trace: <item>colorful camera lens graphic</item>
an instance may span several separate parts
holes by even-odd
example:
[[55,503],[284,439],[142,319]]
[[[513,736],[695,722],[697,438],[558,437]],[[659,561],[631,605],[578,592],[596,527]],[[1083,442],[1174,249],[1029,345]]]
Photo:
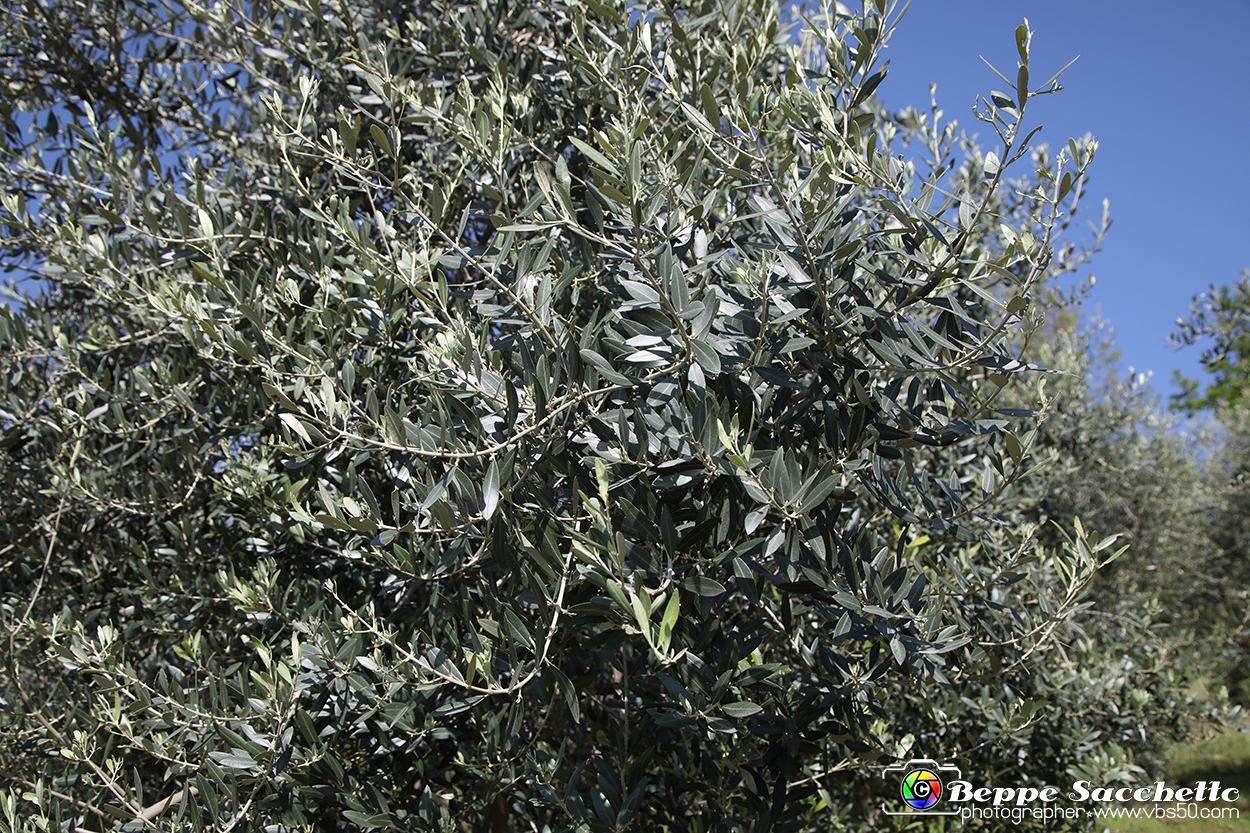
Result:
[[894,816],[914,816],[918,815],[949,816],[960,815],[960,807],[943,809],[942,801],[945,791],[945,784],[960,782],[962,778],[961,770],[957,766],[927,758],[914,758],[883,768],[883,776],[891,786],[889,793],[897,796],[901,794],[902,805],[894,798],[881,803],[882,814]]
[[943,789],[942,783],[938,775],[930,769],[922,768],[909,771],[902,780],[901,791],[902,797],[908,806],[916,810],[927,810],[933,807],[939,802]]

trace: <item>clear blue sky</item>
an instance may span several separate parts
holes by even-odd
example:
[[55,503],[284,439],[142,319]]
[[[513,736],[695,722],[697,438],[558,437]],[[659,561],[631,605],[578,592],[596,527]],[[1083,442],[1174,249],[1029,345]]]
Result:
[[994,134],[970,116],[974,97],[1004,85],[979,57],[983,56],[1013,79],[1018,62],[1013,30],[1027,16],[1034,31],[1030,76],[1040,84],[1075,56],[1081,56],[1062,78],[1063,92],[1031,101],[1025,120],[1046,125],[1038,138],[1057,149],[1070,137],[1092,132],[1100,144],[1090,183],[1091,210],[1108,197],[1114,224],[1103,249],[1083,270],[1098,277],[1093,300],[1118,337],[1123,370],[1153,371],[1155,387],[1170,394],[1173,368],[1201,378],[1197,347],[1177,353],[1166,341],[1177,317],[1186,314],[1191,297],[1211,284],[1232,283],[1250,262],[1250,0],[1215,0],[1195,4],[1058,0],[914,0],[886,49],[891,72],[876,93],[888,107],[929,106],[928,83],[936,82],[939,106],[990,149]]

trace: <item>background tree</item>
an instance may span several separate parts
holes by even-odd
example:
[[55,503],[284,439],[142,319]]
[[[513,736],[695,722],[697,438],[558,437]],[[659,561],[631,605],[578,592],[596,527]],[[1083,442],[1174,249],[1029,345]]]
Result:
[[[827,829],[874,820],[867,767],[930,748],[988,774],[1044,736],[1043,719],[1068,720],[1057,749],[1030,757],[1041,777],[1061,779],[1079,757],[1093,778],[1126,774],[1121,738],[1178,718],[1146,708],[1162,685],[1092,636],[1066,655],[1093,572],[1115,553],[1113,536],[1043,545],[1033,533],[1035,410],[1048,407],[1024,348],[1043,323],[1030,301],[1082,255],[1062,242],[1097,144],[1073,140],[1055,156],[1032,150],[1026,105],[1058,84],[1030,82],[1028,25],[1018,28],[1016,81],[980,102],[978,116],[998,141],[983,155],[937,112],[890,115],[875,101],[895,7],[831,8],[797,39],[767,0],[656,5],[423,3],[418,7],[312,1],[273,5],[120,3],[14,16],[25,109],[41,111],[27,130],[12,113],[2,209],[8,263],[46,281],[3,313],[6,702],[0,768],[10,789],[0,809],[11,827],[250,829]],[[50,60],[39,38],[79,38],[77,51]],[[907,743],[887,721],[912,714],[926,726]],[[1092,686],[1105,708],[1069,709],[1067,697]]]
[[1205,627],[1201,630],[1222,661],[1217,668],[1239,702],[1245,703],[1250,693],[1245,670],[1250,633],[1250,599],[1245,590],[1250,574],[1250,554],[1245,547],[1249,506],[1246,483],[1250,462],[1250,419],[1247,415],[1247,366],[1243,360],[1250,338],[1250,272],[1244,273],[1239,281],[1194,297],[1188,317],[1178,319],[1178,330],[1171,339],[1181,347],[1213,341],[1200,355],[1203,368],[1214,377],[1199,396],[1200,381],[1177,376],[1183,391],[1173,397],[1173,407],[1189,414],[1204,412],[1214,415],[1222,436],[1213,446],[1209,462],[1210,487],[1214,493],[1208,511],[1211,546],[1205,559],[1213,564],[1212,576],[1205,582],[1206,593],[1202,603],[1192,609],[1204,618]]
[[1205,459],[1216,440],[1214,433],[1195,425],[1192,430],[1164,408],[1143,374],[1120,372],[1112,334],[1104,321],[1085,318],[1080,306],[1084,293],[1078,291],[1052,298],[1053,309],[1069,311],[1054,318],[1065,322],[1039,346],[1038,361],[1069,372],[1056,378],[1051,387],[1055,400],[1038,446],[1048,450],[1053,462],[1045,468],[1039,517],[1057,523],[1052,540],[1077,517],[1098,528],[1122,531],[1121,542],[1130,546],[1124,557],[1098,575],[1094,590],[1101,610],[1131,609],[1147,602],[1167,612],[1167,620],[1192,627],[1203,615],[1222,583],[1224,566],[1214,552],[1210,512],[1217,499]]
[[1189,317],[1177,319],[1178,328],[1171,340],[1181,348],[1209,339],[1215,343],[1204,349],[1200,358],[1203,369],[1214,376],[1202,395],[1198,395],[1199,381],[1185,377],[1177,370],[1174,381],[1183,389],[1173,396],[1173,406],[1190,414],[1203,410],[1244,404],[1248,390],[1247,377],[1248,368],[1243,359],[1250,347],[1248,332],[1250,305],[1250,269],[1234,284],[1211,288],[1209,292],[1194,297]]

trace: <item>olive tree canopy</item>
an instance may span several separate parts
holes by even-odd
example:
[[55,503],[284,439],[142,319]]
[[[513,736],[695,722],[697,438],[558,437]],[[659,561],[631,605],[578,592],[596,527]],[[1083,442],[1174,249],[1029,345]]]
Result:
[[[1059,84],[1030,75],[1028,24],[1014,32],[1020,60],[977,105],[983,149],[932,110],[889,113],[876,100],[897,8],[882,1],[785,24],[771,0],[642,4],[313,0],[199,4],[116,2],[26,3],[0,24],[18,60],[6,113],[3,220],[6,263],[41,279],[2,314],[6,667],[0,770],[12,790],[0,808],[14,828],[115,829],[829,830],[875,814],[878,799],[861,794],[864,768],[903,755],[916,743],[982,768],[991,742],[1026,736],[1046,712],[1031,693],[1067,685],[1039,673],[1113,538],[1044,550],[1035,543],[1023,481],[1044,395],[1026,349],[1043,318],[1030,300],[1084,255],[1063,240],[1097,145],[1088,138],[1039,149],[1028,102]],[[1111,693],[1037,765],[1060,773],[1087,749],[1137,730],[1121,720]],[[1109,753],[1088,766],[1112,773],[1125,759]]]

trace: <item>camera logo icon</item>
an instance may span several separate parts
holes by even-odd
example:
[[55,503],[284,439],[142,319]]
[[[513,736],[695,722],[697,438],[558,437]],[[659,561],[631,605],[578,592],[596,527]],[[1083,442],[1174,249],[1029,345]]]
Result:
[[941,797],[943,788],[940,776],[928,769],[920,768],[908,772],[903,779],[901,787],[901,793],[904,800],[911,808],[918,810],[926,810],[936,805]]
[[884,768],[884,774],[888,782],[899,776],[899,794],[902,799],[902,806],[893,808],[884,803],[881,810],[888,815],[958,815],[958,810],[942,810],[940,804],[945,792],[945,784],[961,779],[961,770],[955,766],[942,764],[930,759],[912,759],[901,764]]

